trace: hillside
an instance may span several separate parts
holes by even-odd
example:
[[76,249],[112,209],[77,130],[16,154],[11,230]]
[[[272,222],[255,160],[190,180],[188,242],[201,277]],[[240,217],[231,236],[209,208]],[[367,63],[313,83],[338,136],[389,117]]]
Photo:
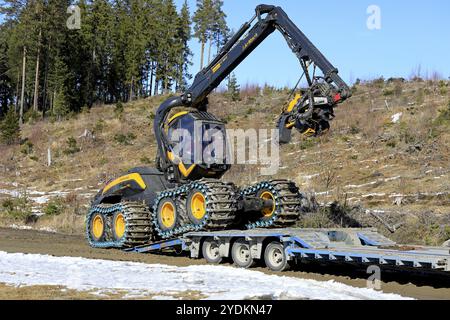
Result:
[[[304,138],[295,132],[293,143],[282,147],[282,168],[274,178],[288,178],[294,180],[304,191],[315,195],[318,201],[324,205],[337,201],[345,213],[338,222],[327,210],[322,210],[305,218],[301,225],[313,227],[323,227],[336,223],[345,224],[346,215],[356,212],[364,217],[366,208],[376,212],[392,225],[402,222],[406,224],[392,236],[402,241],[423,244],[439,244],[450,238],[450,92],[449,83],[442,81],[415,81],[409,82],[376,80],[354,86],[355,95],[337,109],[331,132],[321,138]],[[125,170],[137,166],[153,166],[156,145],[153,135],[153,117],[156,109],[166,97],[159,96],[123,105],[123,111],[112,105],[97,106],[65,121],[46,120],[29,120],[22,129],[22,144],[14,146],[0,145],[0,195],[1,225],[22,225],[25,221],[34,228],[47,228],[68,232],[82,233],[84,216],[89,200],[106,181]],[[223,94],[213,94],[210,99],[210,111],[228,122],[228,128],[272,128],[288,95],[286,91],[247,87],[241,94],[241,101],[233,102]],[[270,178],[258,176],[259,170],[237,165],[223,178],[242,186]],[[53,165],[47,167],[47,151],[50,147]],[[45,215],[37,220],[31,216],[32,212]]]

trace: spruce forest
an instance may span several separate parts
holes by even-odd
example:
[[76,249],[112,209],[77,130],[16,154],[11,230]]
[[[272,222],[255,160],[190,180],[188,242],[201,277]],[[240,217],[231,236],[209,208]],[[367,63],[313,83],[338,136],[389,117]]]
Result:
[[202,49],[200,60],[202,67],[213,58],[230,33],[225,20],[226,16],[222,9],[223,0],[198,0],[195,8],[190,8],[186,0],[180,9],[173,0],[81,0],[76,2],[68,0],[5,0],[1,2],[0,37],[0,120],[10,112],[9,119],[17,119],[21,123],[29,117],[53,117],[58,120],[98,104],[124,102],[159,94],[164,94],[183,90],[192,77],[189,71],[193,57],[188,42],[193,38],[198,39]]

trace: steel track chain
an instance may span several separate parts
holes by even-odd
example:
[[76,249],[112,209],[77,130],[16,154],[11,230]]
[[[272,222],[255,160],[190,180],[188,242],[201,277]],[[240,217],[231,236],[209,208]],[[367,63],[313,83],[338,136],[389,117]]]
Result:
[[[151,221],[149,217],[150,214],[146,205],[133,202],[124,202],[116,204],[102,204],[91,208],[86,218],[86,237],[91,247],[96,248],[101,248],[105,249],[112,248],[119,248],[132,247],[149,243],[152,239],[152,230]],[[97,213],[102,215],[104,219],[106,231],[105,232],[105,240],[101,241],[95,241],[91,236],[91,219]],[[112,235],[112,219],[115,214],[119,212],[123,214],[126,222],[124,236],[119,240],[115,240]]]
[[294,182],[287,180],[273,180],[271,181],[265,181],[241,190],[241,195],[244,197],[249,196],[256,197],[259,191],[266,190],[271,192],[275,199],[275,212],[271,218],[267,220],[262,219],[251,222],[246,225],[246,228],[250,230],[258,228],[281,228],[293,226],[299,219],[301,215],[302,196]]
[[[160,193],[153,206],[152,221],[156,232],[160,238],[165,239],[176,237],[188,232],[208,230],[223,230],[231,227],[235,219],[237,208],[237,198],[239,195],[236,191],[236,187],[232,184],[228,184],[217,180],[202,179],[202,180],[190,183],[174,189],[166,191]],[[157,211],[160,204],[164,199],[172,199],[177,205],[181,215],[186,215],[186,205],[184,202],[187,198],[188,194],[194,190],[200,191],[205,196],[206,204],[206,214],[199,224],[192,223],[187,216],[183,216],[182,221],[187,224],[180,223],[175,229],[163,231],[159,224],[157,215]]]

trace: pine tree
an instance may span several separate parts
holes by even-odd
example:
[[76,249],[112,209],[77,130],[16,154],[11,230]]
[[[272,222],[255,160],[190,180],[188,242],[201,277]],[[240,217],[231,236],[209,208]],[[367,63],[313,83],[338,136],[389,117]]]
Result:
[[18,74],[17,83],[17,88],[16,97],[20,115],[19,122],[23,122],[23,117],[24,109],[27,104],[27,99],[29,95],[27,79],[29,79],[27,72],[31,69],[25,64],[31,60],[27,58],[27,48],[30,50],[32,41],[30,41],[32,30],[30,30],[31,20],[31,7],[28,3],[17,0],[5,0],[4,3],[0,9],[0,13],[5,14],[7,22],[12,26],[11,33],[8,38],[8,62],[10,66],[14,66],[14,70],[9,70],[15,74]]
[[43,13],[44,7],[42,1],[36,1],[35,6],[35,13],[38,17],[36,24],[37,29],[39,30],[36,45],[37,54],[36,52],[35,73],[34,83],[33,104],[33,109],[36,113],[38,111],[39,91],[39,83],[40,65],[41,53],[42,31],[42,26],[44,11]]
[[225,13],[222,8],[223,6],[223,0],[213,0],[214,12],[214,20],[213,18],[214,23],[212,27],[212,41],[216,46],[217,49],[216,54],[219,52],[221,46],[223,46],[228,40],[229,35],[230,31],[227,24],[226,19],[227,15]]
[[52,105],[51,114],[57,118],[58,120],[62,120],[70,111],[69,103],[68,102],[67,87],[65,84],[68,78],[68,68],[67,66],[61,57],[57,56],[55,62],[54,69],[54,73],[51,78],[52,98]]
[[112,36],[113,32],[113,10],[111,4],[106,0],[97,0],[88,2],[82,0],[78,5],[80,6],[83,19],[81,26],[81,39],[79,39],[76,50],[78,51],[75,57],[79,63],[80,68],[78,72],[81,79],[81,85],[79,95],[81,103],[89,107],[96,101],[106,102],[111,102],[114,89],[110,82],[112,69],[111,56],[111,52],[113,44]]
[[177,81],[178,85],[176,89],[180,89],[184,91],[187,85],[187,80],[190,80],[192,77],[189,73],[188,69],[192,64],[191,60],[192,52],[189,47],[188,43],[191,38],[191,19],[188,5],[187,0],[185,0],[182,8],[180,13],[179,24],[179,37],[182,45],[180,58],[179,65],[179,72]]
[[0,118],[1,120],[6,113],[9,105],[12,105],[14,101],[14,84],[10,76],[10,67],[8,63],[8,27],[0,25]]
[[206,42],[210,39],[210,33],[213,22],[212,20],[214,16],[213,12],[214,10],[212,0],[197,0],[197,10],[194,15],[193,19],[194,23],[194,36],[198,39],[201,44],[201,56],[200,69],[203,69],[204,65],[204,58]]
[[[180,36],[180,19],[173,0],[162,0],[158,20],[161,27],[159,30],[160,38],[157,43],[155,58],[157,64],[156,75],[155,93],[158,92],[158,88],[161,87],[163,92],[166,93],[173,88],[173,84],[179,79],[181,60],[185,46]],[[175,26],[175,28],[169,28],[166,26]]]
[[8,112],[3,120],[0,124],[0,133],[2,142],[10,145],[16,143],[20,140],[20,131],[19,120],[15,112],[14,108],[10,107]]
[[77,98],[74,93],[77,87],[77,85],[74,80],[77,76],[75,75],[77,66],[72,61],[75,55],[75,48],[77,44],[70,37],[71,31],[66,26],[66,21],[67,15],[62,13],[66,11],[69,4],[66,0],[55,1],[48,1],[46,9],[45,23],[46,33],[45,31],[47,48],[45,53],[47,60],[47,76],[46,92],[49,102],[49,108],[54,115],[55,107],[54,103],[59,99],[62,91],[68,104],[73,103],[73,105],[69,105],[68,108],[73,107],[74,111],[77,102]]
[[238,83],[237,84],[237,79],[234,73],[233,73],[229,76],[228,83],[228,93],[227,91],[228,96],[232,101],[236,101],[240,100],[240,87]]

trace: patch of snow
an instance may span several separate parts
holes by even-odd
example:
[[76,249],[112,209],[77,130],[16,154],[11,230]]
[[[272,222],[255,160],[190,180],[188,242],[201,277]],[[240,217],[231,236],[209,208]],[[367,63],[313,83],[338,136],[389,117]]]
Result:
[[351,203],[357,203],[361,202],[361,199],[357,197],[350,197],[352,198],[348,198],[347,201]]
[[21,225],[13,224],[11,225],[9,225],[8,228],[10,228],[20,230],[33,230],[46,232],[51,233],[57,233],[57,231],[56,230],[49,227],[44,227],[38,228],[36,229],[30,226]]
[[326,196],[332,194],[333,191],[334,193],[334,190],[329,190],[331,191],[319,192],[315,193],[315,195],[320,196],[324,195]]
[[391,117],[392,123],[396,124],[397,123],[401,120],[401,118],[403,115],[403,113],[398,113],[396,114]]
[[[51,198],[61,197],[65,197],[71,192],[75,192],[80,193],[78,192],[85,189],[83,188],[79,188],[71,190],[65,191],[56,191],[44,192],[40,191],[32,190],[34,188],[24,189],[24,192],[18,190],[10,189],[0,189],[0,195],[6,195],[17,198],[21,196],[22,194],[28,196],[29,200],[39,205],[44,205],[48,203]],[[87,192],[79,194],[80,196],[86,198],[90,198],[97,194],[93,191],[91,192]]]
[[92,291],[96,290],[98,294],[109,292],[126,292],[128,296],[145,295],[151,295],[162,296],[156,298],[165,298],[190,291],[196,291],[210,299],[221,300],[233,299],[238,300],[270,296],[276,299],[314,299],[349,300],[362,299],[395,300],[406,299],[399,295],[380,292],[365,288],[357,288],[333,281],[323,282],[313,280],[274,275],[268,275],[261,272],[222,266],[196,266],[180,267],[156,264],[152,265],[141,263],[98,260],[68,257],[55,257],[43,255],[14,253],[8,253],[0,251],[0,283],[17,286],[49,285],[60,286],[79,291]]
[[12,224],[13,225],[9,225],[8,227],[13,229],[22,230],[32,230],[32,227],[31,226],[27,226]]
[[408,198],[416,198],[421,196],[430,197],[435,197],[446,196],[450,195],[450,192],[436,192],[432,193],[428,192],[417,192],[419,193],[411,194],[392,194],[388,196],[391,198],[401,197]]
[[383,214],[387,212],[383,210],[366,210],[366,213],[368,213],[372,212],[378,214]]
[[369,162],[377,163],[380,161],[377,159],[370,159],[366,160],[361,160],[360,163],[364,163]]
[[293,152],[286,154],[289,156],[295,155],[296,154],[301,152],[304,150],[301,150]]
[[38,204],[45,204],[49,202],[49,200],[50,200],[48,196],[40,196],[42,197],[37,197],[31,198],[29,199]]
[[391,198],[404,197],[407,195],[395,193],[388,196]]
[[43,227],[36,230],[41,231],[49,233],[56,233],[58,232],[54,229],[49,227]]
[[374,181],[369,183],[358,185],[348,185],[343,188],[350,189],[357,189],[373,185],[377,184],[380,181],[376,180],[378,181]]
[[358,189],[370,186],[375,185],[378,183],[385,182],[389,182],[397,180],[401,178],[401,176],[398,176],[394,177],[382,179],[381,179],[371,182],[365,184],[357,185],[348,185],[343,188],[350,189]]
[[60,180],[63,182],[76,182],[85,181],[82,179],[69,179],[65,180]]
[[0,194],[8,195],[14,197],[18,197],[20,196],[20,192],[19,192],[15,190],[0,189]]
[[386,196],[386,193],[372,193],[370,194],[362,195],[363,198],[376,197],[382,197]]
[[44,213],[43,213],[41,208],[39,207],[32,207],[31,211],[33,215],[38,216],[36,217],[40,217],[44,215]]
[[45,192],[37,191],[32,191],[28,190],[26,191],[27,195],[39,195],[41,196],[46,194]]
[[49,192],[49,194],[57,197],[61,197],[65,196],[69,194],[69,192],[65,191],[51,191],[53,192]]
[[397,180],[401,178],[401,176],[395,176],[397,177],[393,177],[384,179],[385,182],[388,182]]

